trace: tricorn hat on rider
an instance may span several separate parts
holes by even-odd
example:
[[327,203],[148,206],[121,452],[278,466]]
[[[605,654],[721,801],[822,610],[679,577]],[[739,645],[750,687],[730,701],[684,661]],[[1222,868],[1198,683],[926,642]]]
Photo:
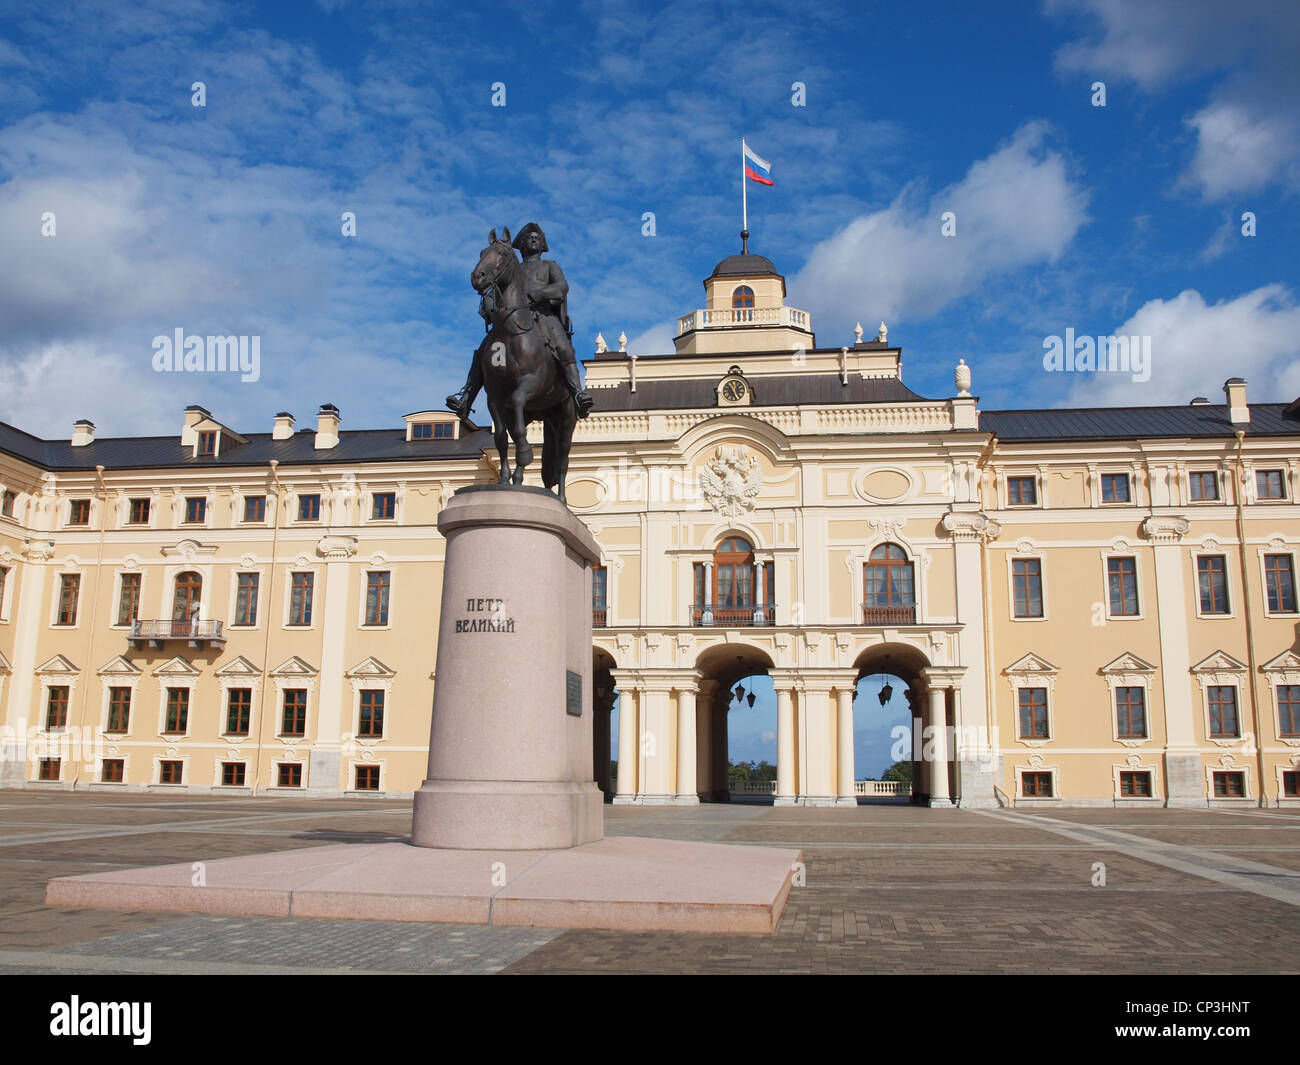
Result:
[[535,232],[541,237],[542,244],[541,249],[543,253],[549,250],[544,232],[538,224],[534,222],[530,222],[523,227],[517,234],[511,246],[522,253],[524,249],[523,245],[526,237]]

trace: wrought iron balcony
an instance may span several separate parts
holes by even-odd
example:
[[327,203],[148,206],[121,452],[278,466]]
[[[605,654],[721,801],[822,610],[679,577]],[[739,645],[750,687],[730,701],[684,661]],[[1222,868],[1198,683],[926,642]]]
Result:
[[148,644],[151,648],[160,649],[166,641],[187,640],[192,647],[201,649],[206,644],[223,646],[226,640],[222,632],[222,622],[212,619],[192,621],[154,620],[137,620],[132,622],[131,632],[128,638],[130,645],[137,650]]
[[607,609],[603,607],[593,607],[593,618],[592,620],[593,628],[600,628],[607,627]]
[[868,625],[911,625],[916,624],[916,605],[871,606],[863,605],[863,624]]
[[740,606],[708,604],[697,604],[691,607],[691,626],[696,627],[758,627],[775,625],[775,605],[771,603]]

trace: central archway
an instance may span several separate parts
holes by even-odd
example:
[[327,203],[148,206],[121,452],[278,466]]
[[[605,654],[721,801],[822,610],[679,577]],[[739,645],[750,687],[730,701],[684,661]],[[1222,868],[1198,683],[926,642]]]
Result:
[[[769,673],[774,664],[765,652],[752,646],[728,643],[704,650],[696,661],[699,690],[697,698],[697,791],[702,802],[728,802],[733,800],[733,765],[738,786],[734,795],[737,800],[771,802],[776,788],[775,698]],[[765,728],[763,723],[769,716],[772,720]]]
[[[853,704],[856,733],[874,731],[869,737],[873,750],[887,750],[887,760],[876,754],[870,769],[863,765],[863,778],[874,774],[881,779],[889,769],[894,779],[903,778],[911,787],[873,785],[872,779],[863,779],[857,786],[860,801],[896,801],[895,794],[909,795],[912,803],[925,804],[929,802],[930,784],[929,767],[924,758],[923,732],[925,679],[922,672],[931,665],[925,655],[913,646],[895,643],[877,645],[863,651],[854,663],[858,673]],[[873,730],[862,727],[872,720],[877,722]]]

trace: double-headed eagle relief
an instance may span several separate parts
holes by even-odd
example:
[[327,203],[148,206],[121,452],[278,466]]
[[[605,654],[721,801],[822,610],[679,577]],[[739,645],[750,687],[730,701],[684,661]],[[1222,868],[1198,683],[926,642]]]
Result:
[[712,460],[698,472],[700,492],[714,509],[723,515],[735,517],[754,509],[755,501],[763,481],[762,471],[758,458],[750,455],[746,445],[719,445]]

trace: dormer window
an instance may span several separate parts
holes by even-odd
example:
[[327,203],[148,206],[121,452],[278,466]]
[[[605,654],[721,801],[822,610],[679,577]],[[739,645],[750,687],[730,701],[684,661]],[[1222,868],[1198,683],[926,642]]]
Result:
[[215,431],[201,431],[198,433],[197,456],[215,456],[217,452],[217,443],[218,433]]
[[442,423],[417,423],[412,426],[412,440],[427,439],[453,439],[455,435],[455,427],[453,423],[446,422]]

